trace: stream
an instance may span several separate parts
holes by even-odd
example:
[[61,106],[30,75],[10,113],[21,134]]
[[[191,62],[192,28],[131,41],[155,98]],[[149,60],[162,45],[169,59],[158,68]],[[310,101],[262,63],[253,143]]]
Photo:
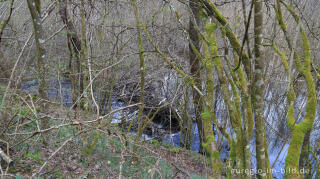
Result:
[[[268,140],[270,145],[268,150],[269,154],[270,165],[272,166],[278,155],[277,163],[275,163],[273,169],[272,167],[273,178],[279,179],[284,178],[285,157],[286,157],[289,145],[288,143],[284,144],[275,140]],[[62,79],[60,82],[55,78],[50,78],[48,82],[49,86],[48,96],[51,101],[62,102],[66,107],[70,107],[72,104],[72,96],[70,86],[70,80],[66,79]],[[166,132],[169,134],[166,134],[161,138],[162,142],[176,146],[180,146],[180,141],[182,138],[181,132],[171,133]],[[137,110],[135,111],[120,111],[113,114],[112,123],[120,123],[124,116],[128,120],[132,120],[133,116],[137,117]],[[191,149],[194,151],[199,152],[200,147],[200,143],[198,129],[196,124],[193,124],[192,133],[193,134],[192,141],[192,145]],[[36,79],[32,81],[27,81],[22,83],[21,87],[25,92],[30,93],[37,93],[38,83]],[[250,149],[253,155],[251,155],[251,163],[252,169],[251,173],[256,173],[256,168],[255,147],[255,131],[253,131],[252,137],[250,141]],[[220,151],[221,156],[221,160],[224,161],[229,155],[229,148],[225,140]],[[126,104],[122,102],[118,101],[112,101],[112,110],[126,106]],[[152,139],[158,135],[156,134],[148,134],[144,133],[142,137],[147,141]],[[164,130],[160,124],[154,124],[154,126],[157,126],[160,130]],[[284,145],[283,149],[279,157],[278,154],[282,146]],[[269,112],[265,112],[270,114],[275,113],[272,108]],[[132,136],[137,133],[135,131],[131,131]],[[269,120],[270,115],[267,115],[267,119]]]

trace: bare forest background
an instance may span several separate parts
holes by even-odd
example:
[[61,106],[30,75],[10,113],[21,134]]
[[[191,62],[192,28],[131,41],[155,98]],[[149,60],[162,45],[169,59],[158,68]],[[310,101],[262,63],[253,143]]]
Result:
[[320,178],[320,41],[320,0],[23,0],[0,0],[0,177],[6,178],[220,178]]

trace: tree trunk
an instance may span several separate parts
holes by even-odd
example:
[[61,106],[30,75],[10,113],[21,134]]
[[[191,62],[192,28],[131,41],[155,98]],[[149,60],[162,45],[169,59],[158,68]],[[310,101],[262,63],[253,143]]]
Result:
[[183,110],[182,108],[183,116],[182,126],[181,124],[182,131],[181,129],[183,141],[180,141],[182,145],[183,146],[187,149],[191,149],[192,145],[192,130],[193,124],[192,126],[192,121],[189,114],[188,113],[189,97],[188,88],[190,86],[185,86],[184,89],[185,93],[184,91]]
[[[281,1],[292,16],[295,20],[298,25],[297,28],[300,28],[300,34],[303,42],[302,46],[303,50],[303,59],[301,62],[300,56],[295,52],[296,38],[292,43],[287,33],[285,21],[284,23],[281,10],[280,1],[278,0],[277,1],[276,11],[277,15],[277,19],[282,30],[286,38],[288,46],[291,51],[291,56],[290,63],[294,59],[296,66],[297,70],[302,74],[306,82],[308,92],[307,99],[305,119],[297,125],[294,116],[294,104],[295,94],[293,88],[288,90],[287,98],[290,106],[289,107],[287,115],[287,121],[289,129],[292,131],[292,136],[289,147],[287,155],[285,161],[285,178],[291,178],[295,179],[301,178],[299,171],[299,167],[303,165],[303,158],[305,158],[306,152],[305,148],[309,142],[309,138],[315,118],[316,112],[317,103],[315,83],[312,76],[311,71],[310,47],[309,40],[305,31],[303,27],[300,22],[300,18],[299,17],[293,8],[291,4],[289,5],[282,1]],[[277,52],[283,59],[285,68],[288,73],[290,81],[291,83],[291,68],[286,61],[285,54],[281,53],[279,49],[278,50],[274,44],[274,47]]]
[[263,28],[264,13],[262,7],[262,0],[256,0],[254,6],[254,43],[255,41],[254,48],[254,58],[255,62],[254,79],[253,86],[254,84],[253,93],[253,109],[255,118],[256,138],[256,149],[257,167],[258,171],[258,178],[267,178],[266,169],[266,162],[265,164],[266,157],[266,153],[265,142],[266,138],[265,135],[264,112],[264,94],[265,86],[263,77],[264,57],[263,47],[262,43],[263,39]]
[[60,0],[59,3],[59,13],[61,18],[63,22],[66,27],[67,31],[67,42],[70,54],[68,70],[69,70],[69,78],[71,82],[72,98],[73,103],[77,102],[76,101],[76,96],[77,96],[75,80],[73,66],[73,58],[76,58],[76,61],[79,65],[79,51],[81,48],[80,40],[79,39],[75,30],[73,23],[68,20],[67,4],[67,0]]
[[84,66],[82,65],[81,64],[85,62],[88,54],[87,41],[86,37],[86,33],[85,14],[85,7],[84,0],[81,0],[80,17],[81,15],[81,45],[80,56],[79,65],[77,65],[79,74],[79,95],[83,97],[80,98],[80,108],[83,109],[84,109],[85,103],[85,99],[82,94],[83,92],[84,94],[84,83],[85,85],[84,78],[85,80],[84,73]]
[[[217,59],[216,55],[218,52],[218,48],[215,35],[216,31],[216,24],[210,24],[206,26],[207,36],[209,44],[204,41],[204,45],[205,57],[203,61],[206,71],[206,96],[205,100],[206,104],[206,108],[202,114],[203,126],[204,136],[204,140],[203,145],[209,155],[211,163],[212,172],[215,178],[222,178],[222,163],[220,159],[220,154],[218,150],[217,144],[215,140],[215,136],[212,128],[213,124],[212,122],[214,118],[213,107],[214,86],[213,81],[214,81],[213,76],[213,64]],[[210,46],[210,52],[208,51]]]
[[[83,85],[82,86],[79,84],[83,84],[83,77],[82,69],[80,59],[80,51],[82,50],[80,38],[78,37],[77,32],[75,28],[73,23],[69,20],[68,16],[67,7],[67,0],[60,0],[59,13],[61,18],[66,26],[67,32],[68,44],[71,44],[70,49],[71,49],[70,54],[71,55],[69,63],[69,70],[70,76],[69,76],[71,83],[73,91],[73,102],[76,102],[76,97],[81,95],[83,92]],[[72,62],[75,58],[77,75],[75,75],[74,76],[75,72]],[[76,84],[76,82],[77,81],[80,83]],[[75,79],[75,76],[77,76],[77,79]]]
[[[303,145],[306,134],[311,131],[315,118],[317,102],[316,94],[315,85],[311,71],[310,49],[309,42],[308,38],[302,26],[300,28],[303,44],[304,56],[303,63],[303,67],[301,61],[297,55],[295,59],[297,68],[300,73],[302,73],[305,79],[308,92],[308,97],[306,107],[306,113],[304,117],[304,121],[300,122],[299,124],[295,124],[294,120],[287,121],[289,122],[289,127],[292,131],[292,136],[289,147],[287,156],[285,160],[285,167],[286,171],[299,171],[299,158],[302,152],[303,153],[305,152],[300,150],[303,146]],[[285,178],[301,178],[299,172],[285,172]]]
[[[27,0],[28,7],[31,15],[33,24],[35,40],[36,48],[36,67],[37,71],[38,85],[39,95],[42,100],[48,100],[47,94],[46,92],[47,86],[45,78],[46,78],[46,71],[45,64],[46,52],[44,46],[44,35],[41,18],[41,5],[40,0]],[[48,128],[49,126],[49,121],[44,119],[42,120],[41,120],[43,129],[44,128]],[[45,110],[44,102],[43,101],[40,108],[40,112],[41,111]]]
[[[196,26],[200,24],[199,4],[199,0],[190,0],[189,3],[192,13],[192,15],[190,15],[189,28],[189,33],[191,44],[189,44],[189,51],[190,69],[190,73],[195,82],[195,86],[201,91],[202,91],[201,83],[200,64],[200,60],[197,56],[192,48],[192,45],[200,52],[200,41],[197,30],[196,31]],[[204,137],[203,130],[203,126],[201,116],[202,111],[203,113],[203,100],[197,91],[193,88],[193,100],[195,112],[196,121],[198,128],[200,141],[203,142]],[[202,152],[202,147],[200,147],[200,152]]]
[[138,8],[136,2],[136,0],[132,0],[132,4],[134,11],[135,18],[136,22],[136,26],[138,34],[138,45],[140,64],[140,102],[141,104],[139,105],[138,120],[139,121],[138,128],[138,132],[135,139],[137,139],[136,140],[142,136],[144,120],[143,119],[144,100],[145,90],[144,92],[145,84],[145,78],[144,80],[145,74],[145,70],[144,57],[142,43],[142,34],[141,36],[142,25],[139,19],[139,15]]

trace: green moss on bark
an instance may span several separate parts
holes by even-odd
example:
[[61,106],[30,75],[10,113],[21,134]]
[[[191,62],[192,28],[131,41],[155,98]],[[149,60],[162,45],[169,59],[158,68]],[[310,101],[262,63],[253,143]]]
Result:
[[[287,156],[285,160],[286,166],[285,165],[286,170],[294,170],[299,171],[299,159],[304,138],[305,134],[312,129],[313,123],[314,123],[317,103],[315,86],[313,78],[311,73],[311,69],[310,50],[309,41],[305,32],[301,26],[300,30],[303,43],[304,58],[303,63],[304,61],[304,67],[302,73],[305,79],[307,85],[308,93],[307,98],[308,96],[306,107],[306,113],[304,117],[306,119],[293,127],[292,137],[290,143]],[[284,174],[286,178],[300,178],[300,175],[297,171],[296,173],[292,172],[288,172]],[[301,71],[301,66],[300,69]]]

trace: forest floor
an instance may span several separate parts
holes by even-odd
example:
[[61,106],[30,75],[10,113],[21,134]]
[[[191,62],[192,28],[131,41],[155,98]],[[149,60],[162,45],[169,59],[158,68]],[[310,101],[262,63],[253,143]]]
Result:
[[[80,111],[70,110],[60,105],[50,103],[42,113],[38,112],[36,106],[38,101],[28,96],[20,97],[15,101],[11,101],[7,110],[7,117],[10,121],[1,139],[8,142],[10,149],[10,157],[14,160],[13,164],[8,169],[6,176],[14,178],[47,178],[155,178],[210,178],[210,169],[208,161],[206,157],[198,153],[162,143],[156,140],[144,141],[146,140],[135,141],[131,134],[123,132],[118,124],[113,124],[110,122],[111,118],[107,118],[94,122],[86,122],[97,118],[94,114],[87,111]],[[45,119],[50,121],[50,130],[39,132],[38,128],[39,124],[39,119],[43,120]],[[4,173],[6,167],[6,163],[2,161],[1,165]],[[6,152],[6,145],[0,143],[0,147]]]

